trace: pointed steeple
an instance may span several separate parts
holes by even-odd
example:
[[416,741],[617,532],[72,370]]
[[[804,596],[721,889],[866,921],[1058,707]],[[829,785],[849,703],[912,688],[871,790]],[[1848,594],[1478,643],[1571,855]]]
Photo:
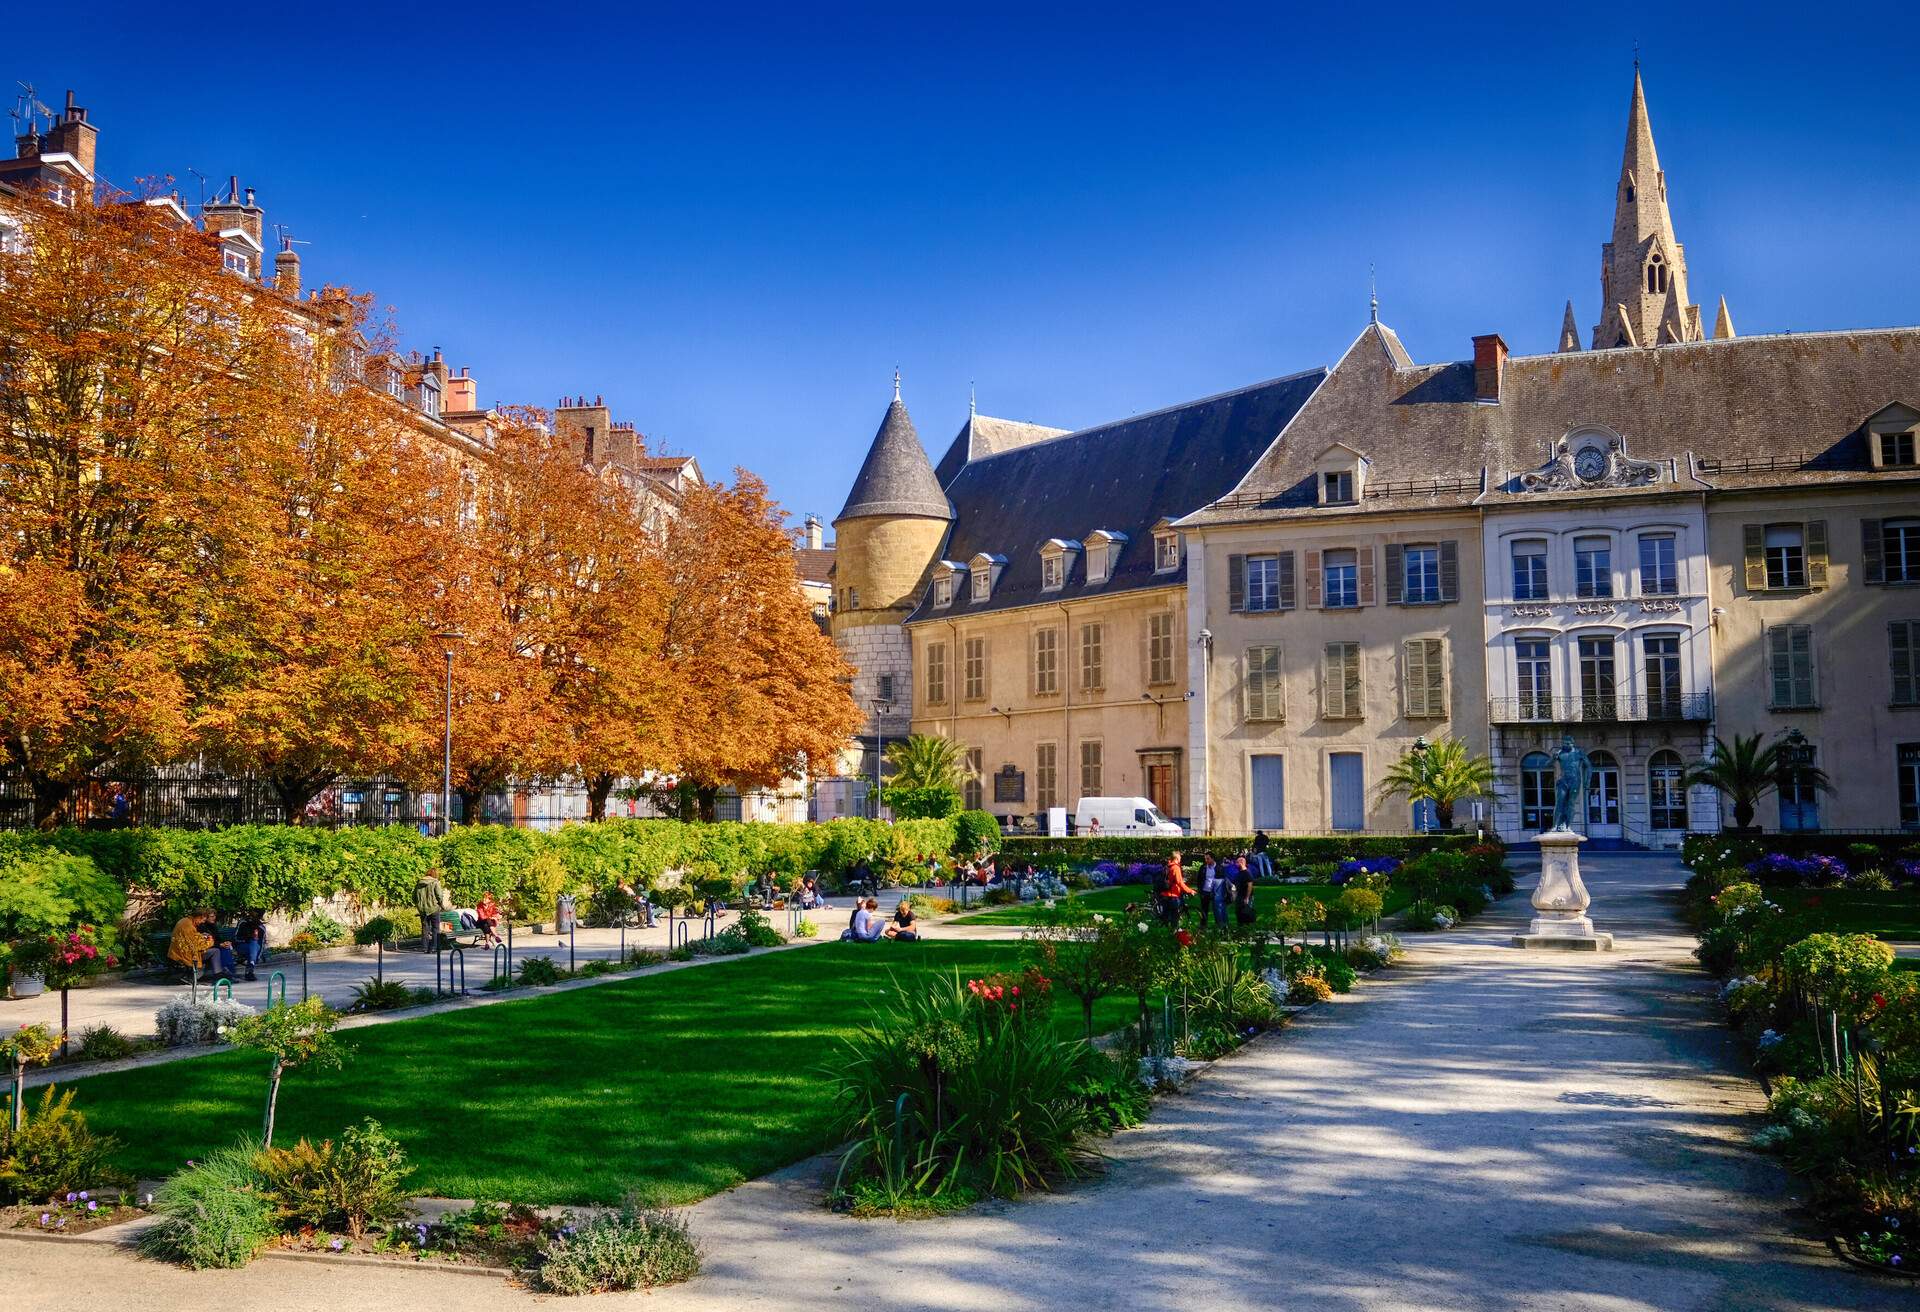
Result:
[[1736,336],[1724,294],[1719,299],[1718,311],[1713,334],[1714,340],[1728,340]]
[[1581,350],[1578,328],[1572,302],[1569,298],[1566,304],[1557,352],[1576,352]]
[[1640,69],[1636,59],[1611,240],[1603,246],[1602,321],[1595,327],[1592,345],[1599,350],[1626,345],[1695,341],[1701,336],[1698,308],[1689,301],[1684,251],[1675,234],[1669,210],[1666,180],[1658,159]]
[[877,516],[952,519],[952,509],[940,485],[899,392],[899,374],[895,372],[895,392],[836,523],[856,517]]

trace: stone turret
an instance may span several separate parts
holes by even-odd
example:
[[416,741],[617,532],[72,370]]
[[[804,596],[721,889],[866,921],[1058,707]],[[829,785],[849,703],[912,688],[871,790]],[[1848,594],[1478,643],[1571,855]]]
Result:
[[903,623],[924,592],[951,523],[952,510],[900,395],[897,372],[894,394],[842,510],[835,518],[834,607],[830,627],[841,653],[857,668],[852,694],[869,720],[864,734],[872,736],[876,717],[888,736],[903,732],[911,716],[913,688],[910,642]]

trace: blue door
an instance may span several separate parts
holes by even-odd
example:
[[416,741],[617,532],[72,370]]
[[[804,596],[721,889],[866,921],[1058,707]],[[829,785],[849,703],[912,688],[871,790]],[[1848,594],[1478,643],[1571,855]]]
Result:
[[1252,827],[1257,830],[1282,830],[1285,826],[1283,757],[1277,755],[1256,755],[1251,758],[1252,774]]
[[1334,753],[1329,756],[1331,791],[1331,827],[1335,830],[1362,830],[1365,825],[1364,773],[1362,756],[1357,753]]

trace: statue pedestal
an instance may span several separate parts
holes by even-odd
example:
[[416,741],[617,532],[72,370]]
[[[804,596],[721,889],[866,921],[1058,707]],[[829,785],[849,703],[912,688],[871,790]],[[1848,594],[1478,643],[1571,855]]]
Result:
[[1513,936],[1514,947],[1579,951],[1608,951],[1613,947],[1613,935],[1596,932],[1587,912],[1591,900],[1578,871],[1578,848],[1586,839],[1570,830],[1556,829],[1538,835],[1542,858],[1542,873],[1531,900],[1536,913],[1528,933]]

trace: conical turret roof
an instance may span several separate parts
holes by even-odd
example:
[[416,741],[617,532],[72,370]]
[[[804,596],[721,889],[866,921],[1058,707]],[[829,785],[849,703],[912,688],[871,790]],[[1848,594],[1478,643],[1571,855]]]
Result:
[[837,521],[864,516],[909,516],[950,520],[953,513],[906,408],[896,390]]

